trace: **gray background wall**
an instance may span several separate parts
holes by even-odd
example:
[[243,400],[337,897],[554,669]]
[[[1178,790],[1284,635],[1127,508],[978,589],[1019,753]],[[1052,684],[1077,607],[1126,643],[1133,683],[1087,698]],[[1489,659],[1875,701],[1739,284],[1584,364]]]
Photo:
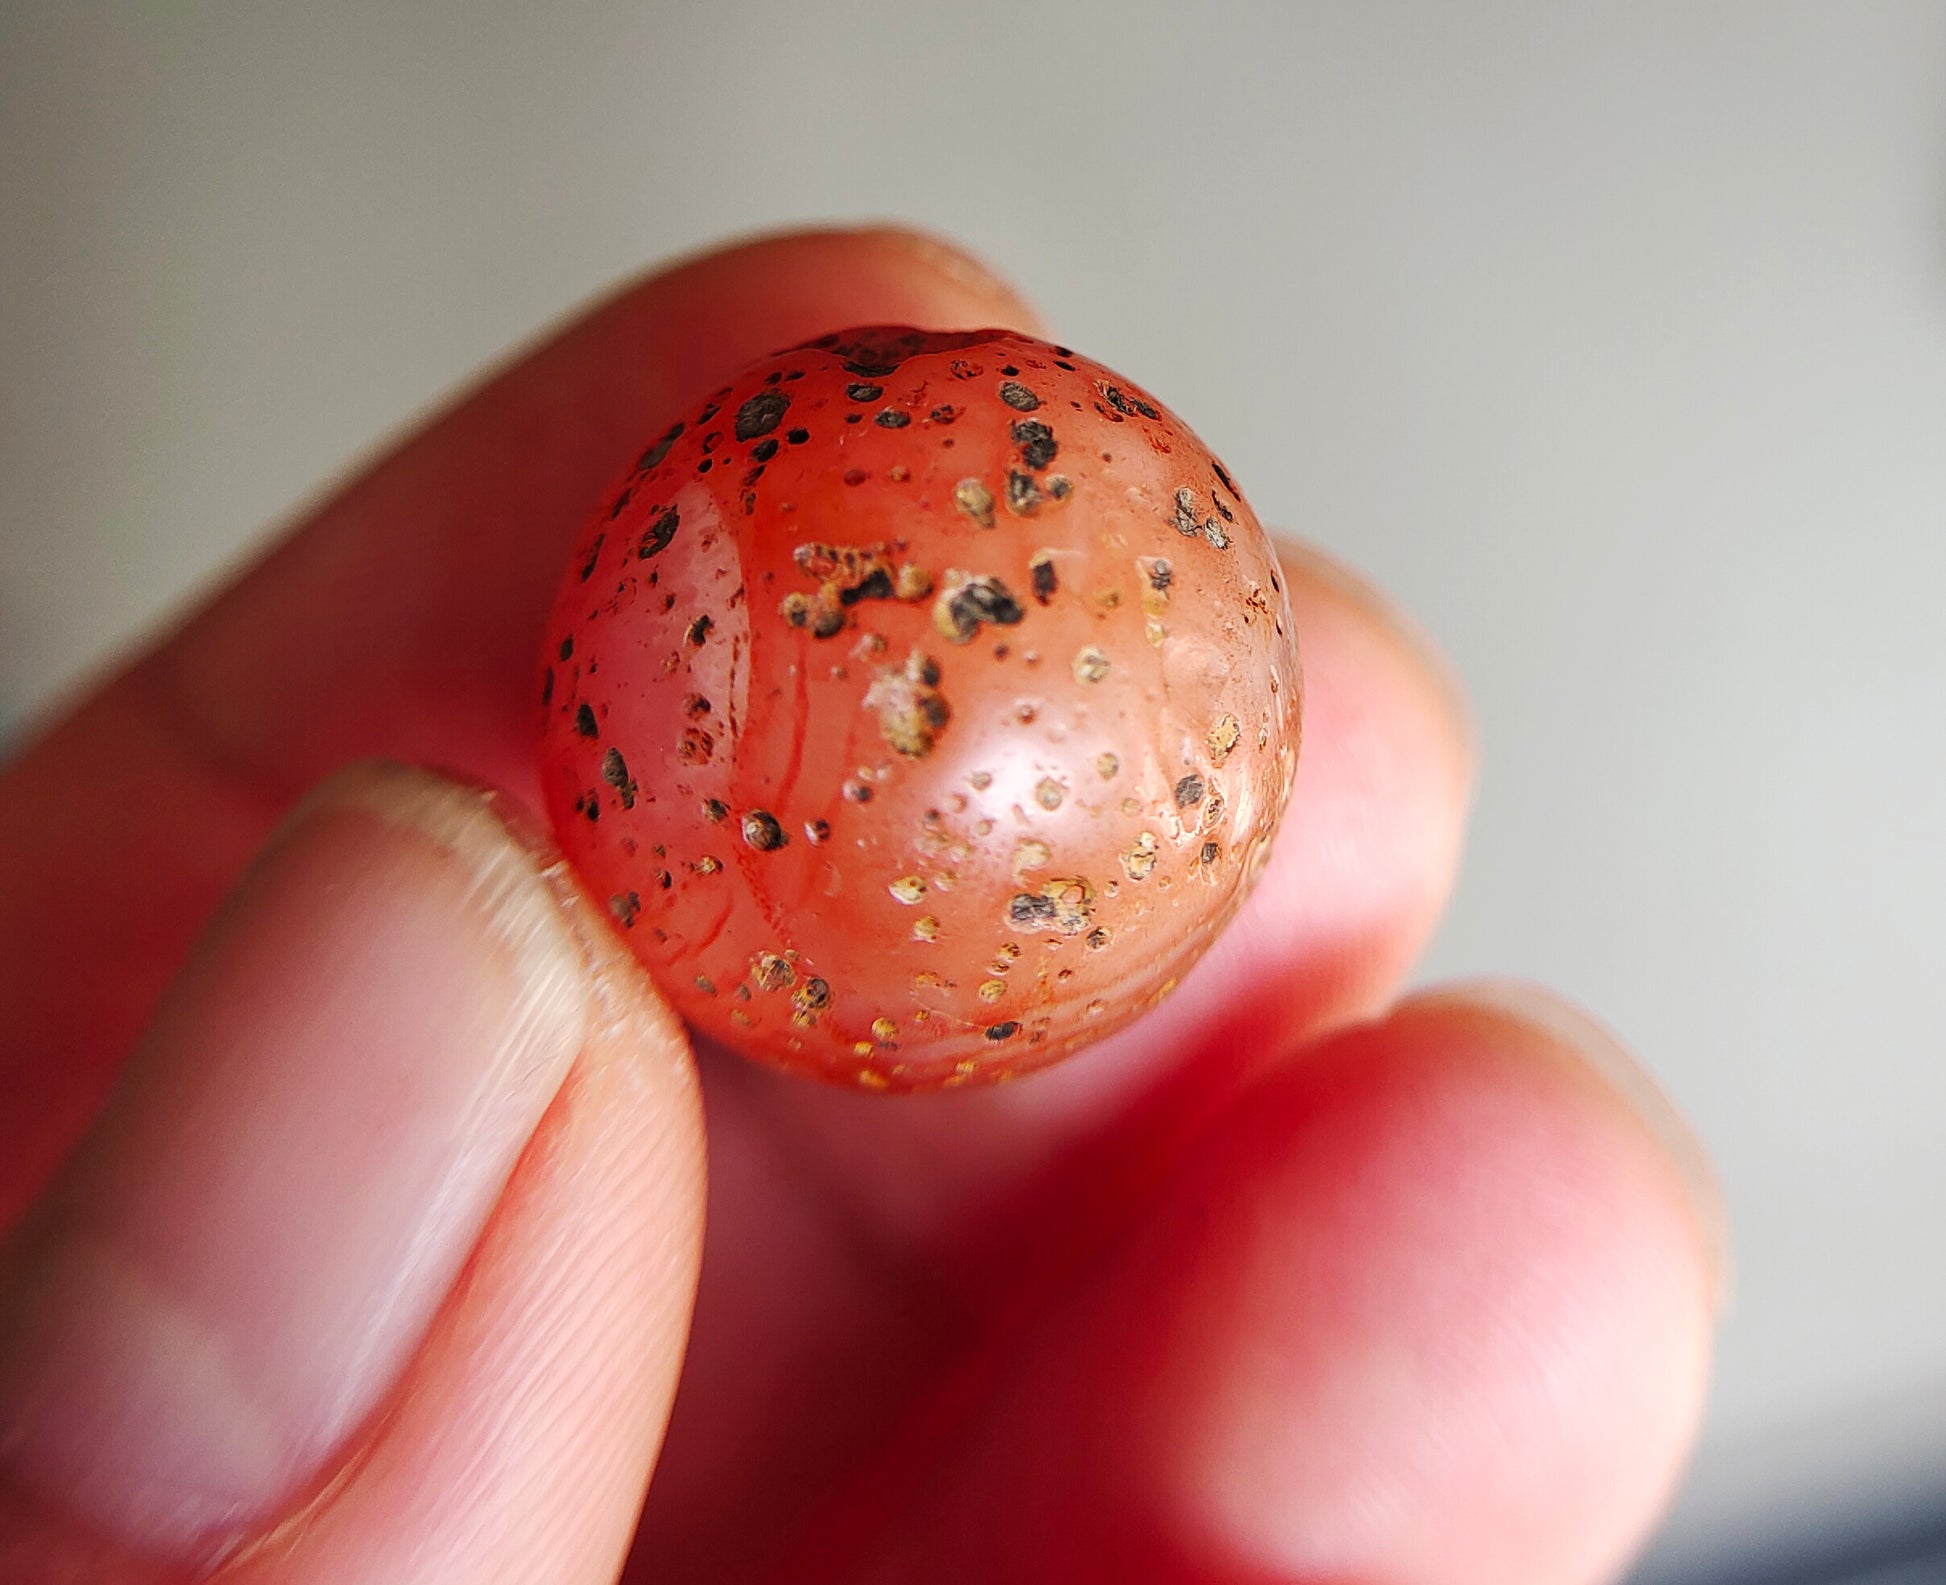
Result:
[[1737,1229],[1738,1283],[1706,1445],[1652,1575],[1902,1507],[1946,1509],[1945,1001],[1939,989],[1946,835],[1946,8],[1936,4],[980,4],[104,6],[16,0],[0,9],[0,707],[17,722],[180,602],[387,433],[541,322],[648,260],[734,232],[807,218],[901,216],[959,235],[1024,282],[1076,345],[1139,374],[1220,445],[1267,514],[1364,565],[1412,606],[1457,658],[1478,700],[1486,767],[1466,882],[1427,973],[1504,969],[1551,979],[1598,1010],[1655,1063],[1717,1152]]

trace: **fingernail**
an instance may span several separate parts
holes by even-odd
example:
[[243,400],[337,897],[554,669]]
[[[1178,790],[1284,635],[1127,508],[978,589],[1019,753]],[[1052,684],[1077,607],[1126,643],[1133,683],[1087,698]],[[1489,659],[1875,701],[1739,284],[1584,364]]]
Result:
[[1715,1310],[1719,1317],[1728,1305],[1731,1272],[1728,1218],[1721,1187],[1701,1140],[1658,1080],[1615,1036],[1581,1008],[1538,986],[1512,979],[1482,979],[1419,999],[1428,1002],[1459,1001],[1486,1008],[1537,1030],[1575,1053],[1646,1126],[1678,1175],[1709,1264]]
[[900,226],[872,227],[865,233],[906,252],[924,266],[969,295],[990,301],[993,306],[993,324],[1045,336],[1048,327],[1037,310],[1018,290],[978,257],[937,235]]
[[582,955],[529,850],[511,834],[487,795],[405,767],[368,764],[335,777],[296,812],[232,895],[170,991],[103,1117],[32,1218],[0,1292],[0,1463],[23,1484],[119,1541],[180,1557],[202,1555],[303,1489],[392,1388],[479,1235],[517,1159],[579,1050],[590,1013]]
[[1413,659],[1442,702],[1465,751],[1467,762],[1472,763],[1477,736],[1473,710],[1455,666],[1424,626],[1393,599],[1353,569],[1308,543],[1281,537],[1274,540],[1280,561],[1291,579],[1312,581],[1358,609],[1377,627],[1389,634]]

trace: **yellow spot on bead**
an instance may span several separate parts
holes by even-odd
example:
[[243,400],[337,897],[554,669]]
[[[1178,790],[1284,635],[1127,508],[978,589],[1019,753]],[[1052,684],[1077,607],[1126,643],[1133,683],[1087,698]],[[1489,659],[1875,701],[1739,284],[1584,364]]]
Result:
[[1234,748],[1241,734],[1241,728],[1236,715],[1225,712],[1212,725],[1206,737],[1206,747],[1214,763],[1222,764]]

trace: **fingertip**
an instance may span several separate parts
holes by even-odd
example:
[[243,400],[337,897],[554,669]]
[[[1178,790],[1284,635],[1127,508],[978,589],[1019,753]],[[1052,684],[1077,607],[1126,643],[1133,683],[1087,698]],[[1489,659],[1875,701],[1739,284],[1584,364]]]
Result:
[[1148,1335],[1162,1364],[1147,1426],[1154,1479],[1200,1544],[1278,1569],[1403,1581],[1579,1581],[1618,1568],[1662,1509],[1691,1440],[1703,1401],[1715,1284],[1708,1239],[1661,1131],[1607,1074],[1613,1040],[1531,990],[1516,996],[1476,988],[1408,1002],[1383,1021],[1349,1031],[1265,1081],[1205,1141],[1137,1271],[1188,1270],[1181,1295]]
[[1425,697],[1428,719],[1446,734],[1452,767],[1461,788],[1470,789],[1477,763],[1477,725],[1473,708],[1456,666],[1423,622],[1351,565],[1307,541],[1283,535],[1276,542],[1280,561],[1292,584],[1292,601],[1314,611],[1317,602],[1330,602],[1355,616],[1376,643],[1393,653],[1404,678]]
[[93,1576],[127,1553],[157,1576],[225,1557],[232,1579],[612,1579],[627,1542],[673,1397],[700,1255],[703,1145],[699,1092],[683,1029],[556,854],[497,796],[401,765],[364,764],[333,778],[303,802],[239,885],[169,996],[107,1114],[15,1244],[0,1276],[0,1487],[2,1558]]
[[1457,879],[1475,772],[1473,720],[1453,669],[1421,627],[1343,563],[1288,539],[1279,545],[1304,673],[1303,736],[1295,787],[1279,829],[1271,862],[1231,933],[1240,955],[1293,1004],[1298,1035],[1373,1013],[1391,999],[1436,926]]
[[1459,982],[1419,994],[1401,1005],[1397,1018],[1480,1019],[1488,1039],[1510,1039],[1512,1029],[1525,1031],[1555,1053],[1568,1069],[1606,1093],[1637,1128],[1644,1154],[1662,1163],[1690,1218],[1698,1257],[1704,1271],[1712,1318],[1720,1318],[1729,1301],[1732,1266],[1728,1215],[1719,1178],[1702,1141],[1649,1067],[1588,1011],[1546,987],[1514,978],[1492,977]]
[[701,1256],[705,1186],[705,1143],[701,1093],[685,1030],[564,863],[556,858],[542,871],[585,962],[591,1001],[589,1033],[572,1071],[521,1159],[485,1233],[408,1374],[362,1443],[313,1497],[225,1572],[232,1585],[329,1585],[344,1579],[408,1577],[432,1585],[505,1577],[539,1585],[595,1585],[619,1574],[662,1441],[682,1364]]
[[[854,231],[837,233],[862,250],[882,255],[892,269],[911,269],[931,277],[941,291],[941,306],[969,328],[987,325],[1002,326],[1042,337],[1050,330],[1038,309],[988,262],[959,243],[940,234],[897,223],[864,226]],[[957,328],[944,323],[938,328]]]
[[936,330],[1000,326],[1042,335],[1046,324],[1023,294],[985,262],[954,241],[900,223],[767,232],[719,244],[656,270],[622,289],[608,309],[583,319],[583,325],[601,325],[612,313],[626,320],[640,307],[659,322],[661,368],[677,378],[689,366],[697,390],[757,357],[830,331],[865,323],[905,323]]

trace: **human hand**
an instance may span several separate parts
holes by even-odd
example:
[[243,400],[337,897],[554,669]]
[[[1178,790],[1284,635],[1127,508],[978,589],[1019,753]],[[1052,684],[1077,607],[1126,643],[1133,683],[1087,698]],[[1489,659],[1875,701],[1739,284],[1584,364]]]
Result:
[[[676,404],[761,353],[851,322],[1033,326],[1030,309],[953,252],[883,231],[777,237],[688,262],[628,290],[561,331],[354,479],[251,571],[26,747],[0,780],[0,1227],[0,1580],[335,1582],[580,1582],[637,1580],[1357,1581],[1566,1585],[1616,1570],[1663,1502],[1699,1412],[1722,1257],[1716,1204],[1689,1136],[1612,1040],[1537,990],[1484,986],[1394,1002],[1451,886],[1471,771],[1469,726],[1442,668],[1379,599],[1312,551],[1285,556],[1308,682],[1303,765],[1270,867],[1225,939],[1155,1014],[1048,1074],[994,1090],[892,1100],[820,1089],[706,1049],[692,1066],[680,1030],[533,830],[532,677],[541,619],[580,517]],[[397,765],[349,763],[442,764],[499,795]]]

